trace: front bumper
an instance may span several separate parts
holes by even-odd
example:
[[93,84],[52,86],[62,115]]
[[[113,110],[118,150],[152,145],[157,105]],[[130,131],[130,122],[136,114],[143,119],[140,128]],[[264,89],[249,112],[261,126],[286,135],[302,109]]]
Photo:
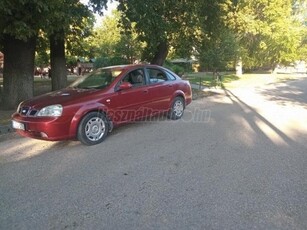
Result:
[[18,134],[28,137],[45,140],[56,141],[60,140],[71,139],[75,137],[69,134],[71,121],[71,118],[63,116],[59,117],[31,117],[23,116],[18,113],[14,113],[12,116],[12,122],[16,122],[13,126]]

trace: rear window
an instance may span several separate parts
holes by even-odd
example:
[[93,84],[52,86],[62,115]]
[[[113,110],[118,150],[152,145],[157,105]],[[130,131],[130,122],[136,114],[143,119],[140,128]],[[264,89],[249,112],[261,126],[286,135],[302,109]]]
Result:
[[148,68],[147,70],[148,72],[149,80],[151,84],[162,82],[168,81],[171,80],[175,80],[176,78],[167,72],[165,72],[159,69],[152,68]]

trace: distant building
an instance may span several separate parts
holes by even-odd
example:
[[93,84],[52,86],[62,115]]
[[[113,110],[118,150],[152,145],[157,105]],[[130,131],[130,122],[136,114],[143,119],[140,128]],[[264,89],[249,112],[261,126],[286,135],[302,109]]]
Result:
[[194,58],[190,59],[184,58],[177,58],[179,59],[174,59],[170,61],[171,63],[181,66],[185,69],[194,70],[192,71],[198,72],[199,68],[198,60],[197,60]]
[[83,75],[85,73],[92,71],[94,66],[95,59],[91,59],[87,61],[83,58],[78,58],[77,61],[77,70],[78,68],[77,74],[79,75]]
[[275,68],[274,72],[277,73],[307,73],[307,65],[305,61],[295,61],[295,62],[287,66],[279,65]]

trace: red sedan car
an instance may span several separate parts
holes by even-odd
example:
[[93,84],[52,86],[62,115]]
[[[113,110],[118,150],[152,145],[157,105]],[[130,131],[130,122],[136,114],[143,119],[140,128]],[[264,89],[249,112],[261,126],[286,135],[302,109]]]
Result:
[[182,117],[185,107],[191,102],[192,98],[191,88],[189,82],[183,80],[174,73],[167,69],[159,66],[151,65],[127,65],[123,66],[114,66],[99,69],[77,80],[70,86],[61,90],[48,93],[20,103],[16,112],[12,116],[12,124],[14,129],[21,135],[33,138],[56,141],[54,140],[77,139],[87,145],[93,145],[102,142],[113,128],[121,124],[138,120],[149,116],[153,116],[157,114],[166,113],[170,119],[178,119]]

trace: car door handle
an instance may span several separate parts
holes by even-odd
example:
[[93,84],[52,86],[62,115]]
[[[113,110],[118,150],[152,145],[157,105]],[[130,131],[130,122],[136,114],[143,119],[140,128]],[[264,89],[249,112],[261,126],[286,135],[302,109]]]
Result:
[[148,90],[143,90],[144,93],[148,93]]
[[174,86],[172,84],[168,84],[169,89],[170,88]]

